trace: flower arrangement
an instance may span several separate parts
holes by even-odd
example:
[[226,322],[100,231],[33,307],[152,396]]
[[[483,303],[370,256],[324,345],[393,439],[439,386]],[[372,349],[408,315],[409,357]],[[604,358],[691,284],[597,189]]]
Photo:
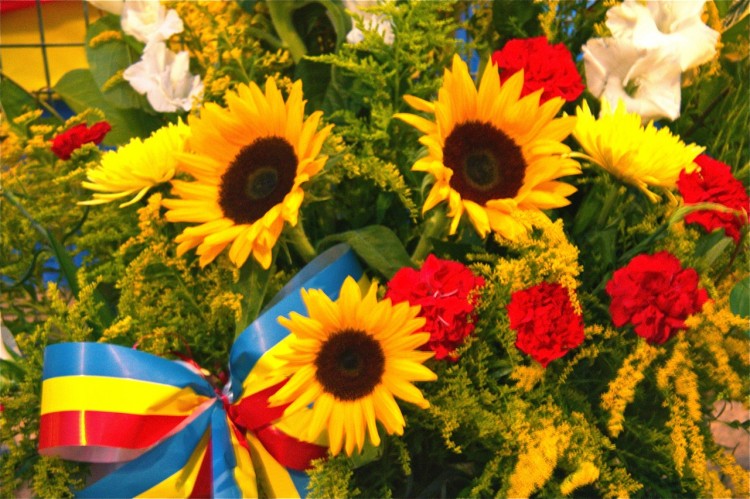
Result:
[[[66,73],[53,88],[74,112],[66,118],[3,76],[1,269],[3,341],[0,350],[0,493],[12,497],[25,485],[41,497],[165,496],[370,497],[465,496],[748,497],[748,472],[711,434],[720,401],[748,402],[750,290],[748,266],[748,12],[743,3],[696,0],[354,2],[89,1],[87,5],[108,11],[87,29],[88,68]],[[746,430],[747,420],[727,423]]]

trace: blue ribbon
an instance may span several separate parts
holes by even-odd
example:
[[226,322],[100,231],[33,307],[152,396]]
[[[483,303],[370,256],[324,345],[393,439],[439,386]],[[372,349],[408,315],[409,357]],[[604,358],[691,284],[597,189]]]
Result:
[[[211,431],[212,447],[213,497],[239,497],[240,493],[232,471],[237,465],[232,448],[225,409],[221,400],[217,399],[214,403],[178,432],[162,441],[137,458],[127,463],[87,488],[77,493],[78,497],[133,497],[151,489],[184,467],[206,432]],[[291,311],[304,312],[305,308],[301,298],[301,289],[320,289],[333,299],[337,298],[342,284],[349,275],[358,280],[362,275],[362,268],[348,245],[340,244],[326,251],[303,268],[271,301],[256,320],[245,329],[236,340],[230,352],[230,394],[237,401],[242,394],[242,383],[262,355],[290,333],[276,321],[281,316],[288,316]],[[183,364],[125,347],[100,343],[63,343],[49,346],[45,351],[43,379],[72,375],[120,377],[191,388],[200,395],[215,396],[214,389],[206,380]],[[309,479],[306,473],[289,470],[290,475],[300,494],[304,495]]]

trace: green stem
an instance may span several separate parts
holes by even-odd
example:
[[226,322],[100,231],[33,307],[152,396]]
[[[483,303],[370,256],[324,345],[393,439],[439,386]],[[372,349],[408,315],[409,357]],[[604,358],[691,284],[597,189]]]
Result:
[[434,209],[431,217],[425,222],[425,226],[417,246],[412,255],[413,262],[420,262],[425,259],[433,247],[431,240],[435,238],[441,238],[447,227],[448,223],[444,207]]
[[307,262],[309,262],[317,256],[317,252],[310,242],[305,232],[301,220],[294,226],[290,227],[287,231],[287,235],[291,244],[292,244],[298,254]]

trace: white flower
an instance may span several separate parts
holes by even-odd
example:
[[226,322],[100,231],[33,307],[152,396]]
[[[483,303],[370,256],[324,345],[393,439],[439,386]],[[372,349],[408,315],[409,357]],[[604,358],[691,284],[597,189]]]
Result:
[[2,322],[2,318],[0,314],[0,360],[9,360],[13,359],[13,354],[20,355],[20,351],[11,332]]
[[157,0],[129,0],[123,3],[121,18],[121,27],[124,32],[145,43],[167,40],[172,35],[183,31],[184,26],[176,11],[172,9],[168,10]]
[[639,49],[627,41],[610,38],[603,39],[599,38],[589,40],[582,49],[583,54],[587,86],[590,92],[596,96],[607,100],[614,110],[619,100],[623,100],[628,111],[640,114],[644,123],[663,117],[673,120],[680,116],[681,86],[681,68],[674,53],[660,49]]
[[189,71],[189,55],[187,51],[182,51],[176,54],[167,48],[165,42],[153,42],[146,45],[141,60],[126,69],[123,76],[139,94],[146,94],[149,103],[157,112],[174,112],[180,109],[190,111],[194,99],[200,99],[203,91],[203,85],[199,76],[193,76]]
[[96,8],[119,16],[122,14],[123,6],[126,0],[87,0],[89,4]]
[[[361,16],[363,20],[363,26],[367,31],[374,30],[379,34],[387,45],[392,45],[394,41],[394,35],[390,21],[379,15],[360,11],[359,7],[371,5],[378,2],[363,0],[343,0],[345,8],[352,13]],[[346,41],[351,44],[356,44],[360,42],[364,39],[364,33],[356,26],[347,34]]]
[[700,18],[705,0],[648,0],[644,2],[637,0],[624,0],[624,2],[608,10],[606,24],[614,37],[630,41],[636,48],[652,49],[661,48],[669,51],[678,57],[682,71],[710,61],[715,55],[719,33],[706,25]]

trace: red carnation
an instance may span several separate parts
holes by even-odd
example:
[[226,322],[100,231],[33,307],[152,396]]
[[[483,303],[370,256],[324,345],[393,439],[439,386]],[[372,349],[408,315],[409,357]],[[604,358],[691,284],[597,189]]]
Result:
[[635,257],[624,267],[614,272],[612,279],[606,284],[606,292],[611,296],[610,312],[614,325],[620,327],[628,323],[633,324],[636,334],[643,337],[651,344],[663,344],[679,330],[686,328],[684,320],[690,315],[699,312],[708,298],[706,291],[698,288],[699,276],[693,268],[682,268],[681,263],[675,256],[665,251],[652,255],[640,255]]
[[454,361],[458,359],[455,350],[474,329],[473,321],[475,304],[473,298],[472,291],[484,285],[484,279],[476,276],[462,263],[440,259],[430,254],[419,271],[408,267],[400,269],[389,282],[386,297],[397,303],[407,300],[411,306],[421,305],[420,316],[426,318],[425,331],[431,334],[427,347],[436,353],[436,359],[447,358]]
[[61,159],[66,160],[70,159],[73,152],[87,143],[91,143],[100,144],[106,135],[111,130],[111,126],[105,121],[94,124],[89,129],[86,124],[79,124],[55,136],[53,142],[51,149],[54,154]]
[[704,210],[691,213],[684,219],[688,223],[697,223],[709,232],[722,227],[728,237],[734,238],[735,244],[739,242],[741,229],[748,221],[747,216],[750,206],[750,200],[742,183],[733,176],[729,166],[706,155],[700,155],[694,161],[700,168],[689,174],[683,170],[680,174],[677,185],[686,204],[709,202],[721,204],[731,209],[743,212],[745,216],[739,216],[732,213]]
[[514,39],[507,42],[502,50],[495,51],[492,56],[492,61],[499,68],[501,81],[504,82],[518,71],[524,70],[524,85],[521,96],[527,95],[539,89],[544,89],[539,102],[543,103],[554,97],[561,97],[567,101],[572,101],[578,98],[585,88],[580,75],[570,53],[563,43],[550,45],[545,36],[525,39]]
[[517,332],[516,347],[533,358],[545,367],[552,361],[563,356],[570,350],[581,344],[584,339],[583,321],[581,315],[576,312],[571,303],[567,289],[558,283],[544,283],[513,293],[507,308],[510,321],[510,328]]

